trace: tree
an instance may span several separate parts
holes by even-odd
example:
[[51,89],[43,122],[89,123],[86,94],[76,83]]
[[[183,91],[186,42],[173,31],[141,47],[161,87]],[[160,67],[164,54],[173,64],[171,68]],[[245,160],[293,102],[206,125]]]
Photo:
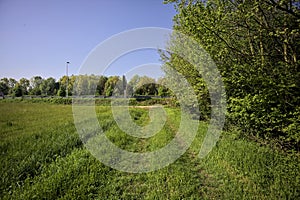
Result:
[[29,94],[28,93],[28,92],[30,85],[30,81],[29,80],[25,78],[21,78],[19,81],[19,84],[22,90],[22,94],[25,95]]
[[23,96],[23,90],[22,86],[18,83],[16,83],[12,91],[12,95],[16,97],[20,97]]
[[9,78],[8,82],[9,90],[9,94],[13,95],[11,94],[13,94],[13,90],[17,82],[15,79],[11,78]]
[[158,86],[157,91],[158,92],[158,96],[166,97],[167,96],[171,96],[172,94],[172,93],[170,89],[166,87],[166,78],[164,77],[160,78],[159,78],[157,82]]
[[73,75],[70,77],[69,76],[69,80],[68,83],[69,81],[68,87],[68,91],[69,95],[73,95],[73,91],[75,82],[77,77]]
[[51,78],[48,78],[45,80],[47,84],[46,90],[46,92],[47,90],[46,95],[55,95],[56,93],[57,88],[56,87],[56,80],[54,78],[50,77]]
[[118,82],[120,81],[120,80],[119,76],[113,76],[109,77],[105,84],[105,89],[104,89],[106,97],[107,96],[112,96],[113,92],[115,93],[113,94],[119,95],[117,94],[121,94],[121,88],[116,87]]
[[42,91],[41,92],[40,86],[42,83],[43,82],[43,78],[40,76],[35,76],[31,78],[30,81],[30,94],[35,95],[41,95]]
[[97,86],[99,83],[100,76],[92,75],[80,75],[76,77],[74,76],[73,82],[71,86],[75,88],[71,90],[76,93],[73,94],[78,95],[98,95]]
[[139,81],[136,86],[135,90],[135,94],[144,95],[157,95],[156,83],[155,79],[151,78],[147,76],[144,76],[140,77]]
[[87,95],[88,93],[88,80],[86,76],[82,75],[81,75],[77,77],[76,83],[75,85],[76,95]]
[[9,81],[8,78],[2,78],[0,81],[0,91],[5,95],[7,95],[9,92],[9,83],[8,85]]
[[124,74],[122,77],[122,81],[121,79],[122,83],[121,91],[123,92],[121,92],[125,97],[128,96],[127,91],[128,91],[127,86],[128,85],[127,80]]
[[99,76],[97,76],[93,74],[85,77],[88,79],[88,86],[87,90],[89,95],[96,95],[97,84],[99,80]]
[[64,86],[62,86],[58,89],[57,94],[57,96],[64,97],[66,96],[66,90]]
[[[175,2],[178,14],[174,18],[174,29],[196,39],[211,56],[219,68],[226,86],[228,110],[227,119],[249,134],[253,133],[265,138],[272,137],[279,138],[286,143],[299,145],[300,139],[295,132],[288,131],[296,116],[300,105],[300,75],[299,71],[300,31],[300,16],[299,1],[291,0],[239,0],[235,1],[229,0],[185,1],[171,1],[165,2]],[[209,99],[208,92],[202,78],[193,66],[178,56],[171,53],[163,52],[162,57],[166,66],[172,67],[184,75],[196,91],[204,106],[208,108]],[[179,46],[175,38],[170,43],[171,49]]]
[[[61,95],[57,95],[60,96],[63,94],[66,94],[66,90],[68,77],[66,76],[64,76],[60,78],[58,82],[59,82],[59,91],[57,92]],[[63,93],[62,90],[65,90]],[[69,93],[69,90],[68,91]]]
[[128,89],[127,94],[133,95],[134,92],[137,88],[137,86],[139,82],[141,77],[140,76],[136,74],[136,75],[133,76],[128,83],[127,87]]
[[43,79],[42,81],[40,85],[39,84],[39,88],[40,90],[42,95],[55,95],[56,89],[56,82],[54,78],[50,77],[51,78]]
[[128,84],[129,87],[133,89],[133,94],[136,95],[156,95],[158,94],[157,87],[155,79],[151,78],[147,76],[144,76],[134,75],[131,79]]
[[99,80],[97,85],[96,92],[97,93],[100,95],[105,95],[104,90],[105,92],[105,83],[107,82],[108,78],[104,76],[100,76]]

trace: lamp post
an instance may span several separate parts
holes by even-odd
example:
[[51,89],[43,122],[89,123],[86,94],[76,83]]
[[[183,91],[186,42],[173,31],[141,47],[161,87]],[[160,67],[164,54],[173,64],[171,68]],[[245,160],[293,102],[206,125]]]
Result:
[[66,74],[67,78],[66,91],[66,96],[68,99],[68,66],[70,62],[66,62]]

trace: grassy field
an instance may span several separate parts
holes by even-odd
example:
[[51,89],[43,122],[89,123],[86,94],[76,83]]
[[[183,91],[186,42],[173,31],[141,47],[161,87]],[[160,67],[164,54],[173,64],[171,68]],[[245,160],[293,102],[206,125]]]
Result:
[[[204,122],[200,122],[198,134],[188,151],[174,163],[162,169],[148,173],[136,174],[121,172],[106,166],[95,159],[83,145],[76,131],[73,119],[71,105],[57,105],[44,103],[0,102],[0,148],[1,152],[0,163],[0,199],[7,199],[300,199],[300,156],[296,153],[287,153],[240,138],[238,133],[223,133],[217,145],[210,154],[201,160],[197,156],[208,125]],[[167,116],[167,122],[162,130],[156,135],[148,139],[140,139],[129,136],[122,132],[115,123],[110,108],[106,106],[97,106],[96,110],[99,121],[110,140],[123,149],[140,152],[152,151],[166,145],[174,136],[174,132],[178,127],[180,111],[173,108],[166,108]],[[149,121],[147,108],[131,108],[131,115],[137,124],[144,125]]]

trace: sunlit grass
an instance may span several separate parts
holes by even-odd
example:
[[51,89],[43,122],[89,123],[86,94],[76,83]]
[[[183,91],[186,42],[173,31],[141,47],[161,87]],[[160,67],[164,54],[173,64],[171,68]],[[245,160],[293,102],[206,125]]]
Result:
[[[75,128],[72,115],[72,107],[68,105],[50,105],[52,104],[0,102],[0,138],[0,147],[1,153],[0,164],[1,172],[0,199],[54,199],[58,198],[65,199],[182,199],[275,199],[297,199],[300,195],[300,160],[298,154],[288,154],[265,147],[238,137],[235,137],[233,133],[224,133],[214,149],[202,161],[197,157],[208,125],[204,122],[200,122],[197,136],[188,151],[176,161],[165,168],[148,173],[136,174],[121,172],[106,166],[93,157],[81,142]],[[118,146],[126,150],[136,152],[147,152],[159,149],[172,140],[179,125],[180,113],[178,109],[166,108],[167,121],[163,129],[154,136],[146,139],[137,138],[126,134],[116,125],[109,106],[97,106],[96,111],[99,122],[109,139]],[[130,108],[131,119],[141,126],[148,124],[148,108]]]

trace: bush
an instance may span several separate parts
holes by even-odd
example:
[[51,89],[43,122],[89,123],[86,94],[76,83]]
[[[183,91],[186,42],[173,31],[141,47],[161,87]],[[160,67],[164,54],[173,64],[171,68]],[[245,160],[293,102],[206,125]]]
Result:
[[253,136],[260,137],[267,139],[279,139],[281,146],[300,150],[299,149],[300,135],[300,123],[299,125],[300,118],[300,107],[289,113],[284,113],[284,107],[276,102],[271,100],[265,95],[260,95],[248,95],[243,98],[230,98],[228,105],[228,114],[227,118],[228,120],[227,124],[237,125],[245,134],[249,134]]

